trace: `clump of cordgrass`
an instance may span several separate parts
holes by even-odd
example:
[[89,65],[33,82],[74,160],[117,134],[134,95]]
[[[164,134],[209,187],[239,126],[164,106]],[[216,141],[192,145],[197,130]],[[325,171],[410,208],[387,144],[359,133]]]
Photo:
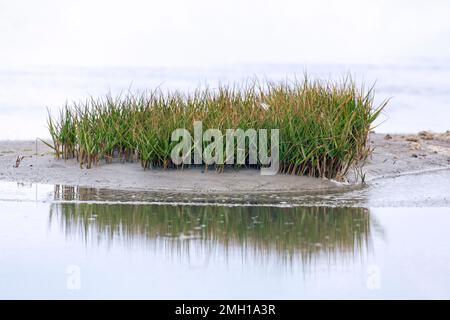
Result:
[[[225,134],[226,129],[279,129],[280,137],[279,159],[281,173],[322,177],[342,180],[350,169],[363,161],[372,152],[368,143],[368,135],[375,120],[387,102],[375,107],[373,89],[358,88],[349,77],[341,82],[310,81],[306,76],[303,81],[266,82],[262,84],[256,81],[240,86],[221,86],[215,90],[210,89],[198,90],[192,93],[154,91],[115,97],[110,96],[65,106],[60,112],[59,118],[55,119],[49,113],[48,128],[52,138],[56,157],[65,159],[76,158],[83,167],[90,168],[102,161],[108,163],[116,159],[124,161],[140,161],[143,168],[155,167],[170,168],[177,167],[171,160],[171,150],[178,142],[171,142],[172,130],[185,127],[193,136],[193,121],[202,121],[204,130],[208,128],[217,128]],[[246,153],[247,159],[249,149],[247,144]],[[215,165],[220,170],[224,165]]]

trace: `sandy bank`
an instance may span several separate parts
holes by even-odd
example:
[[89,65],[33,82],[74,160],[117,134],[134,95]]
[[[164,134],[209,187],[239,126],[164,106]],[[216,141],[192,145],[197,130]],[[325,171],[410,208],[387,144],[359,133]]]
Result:
[[[341,190],[348,187],[348,185],[327,180],[287,175],[261,176],[257,170],[230,170],[218,174],[213,170],[206,171],[199,169],[177,170],[143,170],[138,163],[124,163],[102,164],[91,169],[81,169],[75,160],[54,160],[51,150],[41,142],[37,143],[37,153],[35,141],[0,141],[0,180],[6,181],[31,182],[66,185],[73,185],[121,190],[169,191],[173,192],[214,193],[301,192],[310,193]],[[375,151],[363,169],[367,181],[406,174],[450,168],[450,132],[439,134],[424,132],[416,135],[393,135],[371,134],[371,144]],[[356,173],[350,173],[348,182],[355,182]]]

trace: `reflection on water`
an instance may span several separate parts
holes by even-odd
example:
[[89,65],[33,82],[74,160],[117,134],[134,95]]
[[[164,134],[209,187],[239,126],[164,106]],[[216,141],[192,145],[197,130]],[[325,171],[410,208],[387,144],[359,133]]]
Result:
[[260,261],[271,258],[282,263],[297,261],[304,265],[314,261],[318,258],[343,261],[365,256],[370,247],[371,220],[368,210],[363,208],[297,207],[292,208],[239,206],[232,207],[204,206],[114,204],[82,203],[53,203],[50,208],[50,225],[59,224],[68,238],[86,241],[86,245],[107,246],[114,245],[137,246],[141,247],[149,246],[153,250],[162,250],[167,255],[189,260],[193,254],[208,259],[238,254],[247,260]]
[[[54,186],[18,186],[14,183],[0,185],[0,298],[78,298],[223,299],[385,298],[448,298],[450,285],[448,267],[450,259],[449,244],[450,212],[448,207],[397,208],[373,207],[369,210],[358,207],[327,207],[320,203],[275,204],[260,206],[241,204],[212,206],[204,203],[200,205],[152,204],[150,200],[143,202],[114,197],[115,193],[109,194],[106,202],[102,202],[102,191],[81,188],[57,187],[58,195],[53,193]],[[81,290],[67,290],[67,267],[79,267],[81,272]],[[374,289],[372,285],[373,270],[377,270],[380,286]],[[384,191],[389,192],[398,197],[391,188]],[[95,201],[82,201],[93,197]]]

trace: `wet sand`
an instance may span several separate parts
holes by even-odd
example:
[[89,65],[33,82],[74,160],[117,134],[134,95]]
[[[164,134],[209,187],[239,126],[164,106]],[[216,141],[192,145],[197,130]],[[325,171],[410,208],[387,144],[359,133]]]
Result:
[[[195,169],[173,170],[152,169],[144,171],[138,163],[117,163],[107,164],[101,163],[91,169],[81,169],[78,163],[74,160],[55,159],[50,148],[41,142],[29,141],[0,141],[0,181],[28,182],[79,186],[120,190],[167,191],[185,193],[239,193],[282,192],[311,193],[344,190],[360,182],[360,172],[350,172],[347,181],[343,183],[328,180],[279,174],[275,176],[261,176],[258,170],[249,169],[229,170],[219,174],[212,170]],[[370,143],[374,150],[373,154],[367,161],[362,170],[365,180],[369,184],[376,180],[411,174],[417,174],[450,169],[450,131],[443,133],[434,133],[427,131],[411,135],[401,135],[371,134]]]

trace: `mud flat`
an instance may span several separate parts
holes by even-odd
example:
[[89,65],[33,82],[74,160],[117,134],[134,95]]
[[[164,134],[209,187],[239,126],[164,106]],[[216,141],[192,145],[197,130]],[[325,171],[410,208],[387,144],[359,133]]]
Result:
[[165,191],[185,193],[235,193],[282,192],[311,193],[344,190],[358,184],[362,175],[368,184],[375,180],[410,174],[417,174],[450,169],[450,131],[443,133],[434,133],[427,130],[417,134],[401,135],[371,134],[370,141],[374,151],[361,171],[350,173],[346,182],[337,182],[329,180],[280,174],[273,176],[261,176],[259,170],[247,169],[235,170],[231,169],[219,174],[212,170],[204,170],[199,168],[180,170],[151,169],[144,171],[138,163],[123,163],[101,164],[90,169],[81,169],[78,163],[74,160],[55,159],[51,149],[41,142],[31,141],[0,141],[0,180],[5,181],[27,182],[66,185],[123,190]]
[[[450,131],[442,133],[434,133],[430,131],[422,131],[417,134],[370,134],[370,142],[373,148],[373,152],[364,167],[363,171],[366,175],[366,182],[377,179],[394,177],[411,174],[418,174],[441,170],[450,169]],[[349,180],[355,182],[355,175],[350,174]]]

